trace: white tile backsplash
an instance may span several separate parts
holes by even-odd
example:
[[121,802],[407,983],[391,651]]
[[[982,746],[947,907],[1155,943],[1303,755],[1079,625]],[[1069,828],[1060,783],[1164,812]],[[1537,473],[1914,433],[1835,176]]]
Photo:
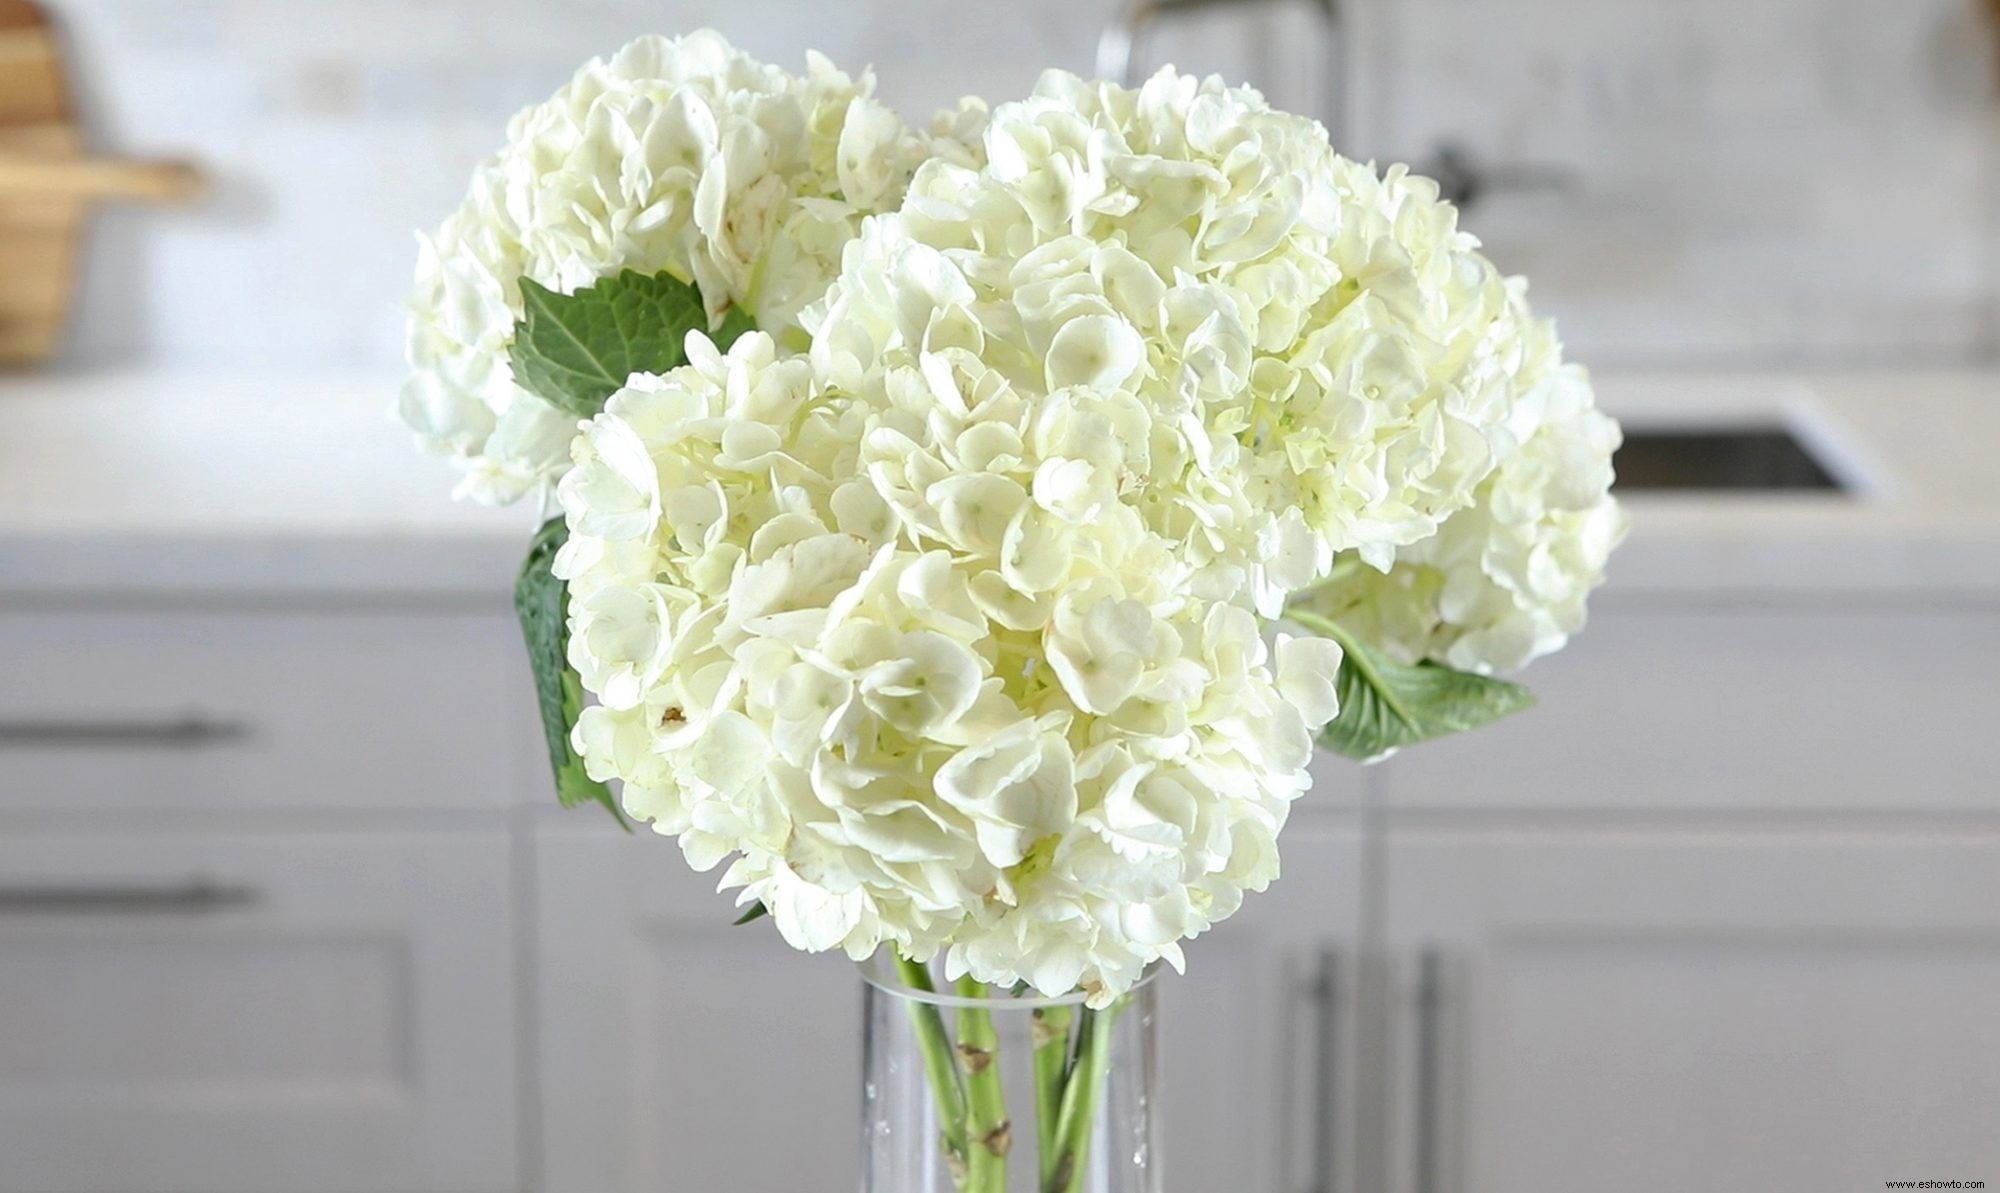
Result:
[[[1490,164],[1550,169],[1573,178],[1565,191],[1496,192],[1466,216],[1504,266],[1528,272],[1579,356],[1608,364],[1961,362],[1993,359],[2000,342],[2000,54],[1971,0],[1347,0],[1352,120],[1340,138],[1357,153],[1425,162],[1448,139]],[[1097,34],[1117,0],[1015,0],[1010,4],[877,0],[54,0],[98,149],[198,156],[217,177],[216,195],[198,210],[107,210],[94,229],[72,357],[198,363],[389,364],[399,351],[399,303],[412,260],[411,230],[443,215],[513,109],[549,93],[581,61],[638,33],[715,25],[752,52],[794,65],[813,46],[850,68],[876,62],[886,99],[919,114],[968,91],[1000,99],[1023,91],[1044,66],[1089,70]],[[1313,22],[1278,5],[1164,23],[1148,57],[1262,82],[1283,105],[1318,108],[1332,51]]]

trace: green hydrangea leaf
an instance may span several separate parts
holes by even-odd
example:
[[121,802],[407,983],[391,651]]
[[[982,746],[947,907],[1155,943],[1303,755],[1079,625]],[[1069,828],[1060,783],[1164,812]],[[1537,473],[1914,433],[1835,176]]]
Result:
[[546,522],[537,533],[515,584],[515,605],[524,636],[559,801],[566,808],[594,802],[602,805],[630,832],[616,798],[606,785],[591,778],[570,744],[570,732],[584,708],[584,695],[579,677],[567,660],[567,591],[552,571],[555,555],[567,538],[567,526],[561,517]]
[[742,334],[756,324],[737,307],[726,311],[719,325],[711,329],[699,288],[663,272],[650,276],[627,270],[569,294],[560,294],[525,278],[521,282],[524,315],[517,324],[509,355],[514,378],[523,388],[579,418],[592,418],[634,372],[660,373],[685,364],[685,337],[690,330],[701,329],[725,350]]
[[1404,747],[1487,725],[1535,704],[1532,692],[1519,684],[1454,669],[1428,660],[1412,665],[1397,663],[1363,644],[1329,619],[1293,610],[1286,617],[1338,641],[1345,653],[1336,684],[1341,712],[1320,734],[1321,746],[1347,757],[1363,760],[1377,759]]
[[761,901],[753,904],[737,918],[733,922],[733,926],[742,926],[753,922],[768,915],[768,909]]

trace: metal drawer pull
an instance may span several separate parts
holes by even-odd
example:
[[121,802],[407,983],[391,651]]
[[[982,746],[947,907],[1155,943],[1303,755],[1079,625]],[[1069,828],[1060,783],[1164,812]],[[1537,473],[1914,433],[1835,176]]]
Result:
[[1339,961],[1338,950],[1328,947],[1320,952],[1309,989],[1316,1011],[1316,1049],[1313,1097],[1316,1111],[1312,1137],[1312,1180],[1309,1193],[1334,1193],[1336,1184],[1336,1129],[1338,1106],[1338,1038],[1340,1007]]
[[43,748],[164,748],[192,749],[235,742],[249,736],[249,727],[240,722],[189,714],[174,719],[74,720],[57,719],[0,721],[0,749]]
[[1415,1161],[1412,1185],[1415,1193],[1438,1193],[1441,1187],[1438,1168],[1441,1046],[1440,1027],[1445,964],[1442,952],[1429,947],[1420,953],[1416,994],[1415,1087]]
[[198,877],[173,885],[112,884],[102,885],[62,884],[0,885],[0,916],[54,914],[202,914],[241,908],[257,902],[260,893],[252,886]]

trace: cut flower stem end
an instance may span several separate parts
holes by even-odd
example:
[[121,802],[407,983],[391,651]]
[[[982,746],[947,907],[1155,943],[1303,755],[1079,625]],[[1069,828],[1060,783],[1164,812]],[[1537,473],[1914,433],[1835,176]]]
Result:
[[890,975],[879,969],[868,979],[904,1001],[939,1121],[944,1156],[956,1193],[1005,1193],[1016,1126],[1008,1107],[1002,1076],[1001,1037],[994,1020],[995,1011],[1030,1013],[1036,1156],[1033,1160],[1037,1186],[1043,1193],[1080,1193],[1085,1183],[1092,1140],[1111,1067],[1113,1027],[1129,996],[1097,1011],[1081,1005],[1078,1000],[995,995],[993,988],[969,976],[961,977],[944,993],[927,965],[896,956],[893,976],[900,989],[885,985]]

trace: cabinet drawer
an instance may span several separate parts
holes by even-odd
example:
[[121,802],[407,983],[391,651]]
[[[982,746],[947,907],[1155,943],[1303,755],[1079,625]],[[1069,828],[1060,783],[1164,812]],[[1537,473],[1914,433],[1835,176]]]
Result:
[[1992,808],[2000,801],[2000,736],[1992,726],[2000,707],[2000,612],[1796,613],[1731,611],[1724,613],[1605,612],[1567,651],[1530,668],[1524,679],[1540,697],[1539,707],[1488,729],[1412,749],[1382,764],[1379,776],[1392,804],[1406,807],[1772,810]]
[[538,741],[514,627],[506,615],[168,611],[153,614],[9,612],[0,619],[0,809],[84,811],[263,806],[351,808],[460,807],[504,804],[522,738]]
[[43,837],[19,834],[0,841],[0,1193],[336,1193],[501,1190],[517,1187],[514,1012],[507,839],[502,833],[375,837]]

